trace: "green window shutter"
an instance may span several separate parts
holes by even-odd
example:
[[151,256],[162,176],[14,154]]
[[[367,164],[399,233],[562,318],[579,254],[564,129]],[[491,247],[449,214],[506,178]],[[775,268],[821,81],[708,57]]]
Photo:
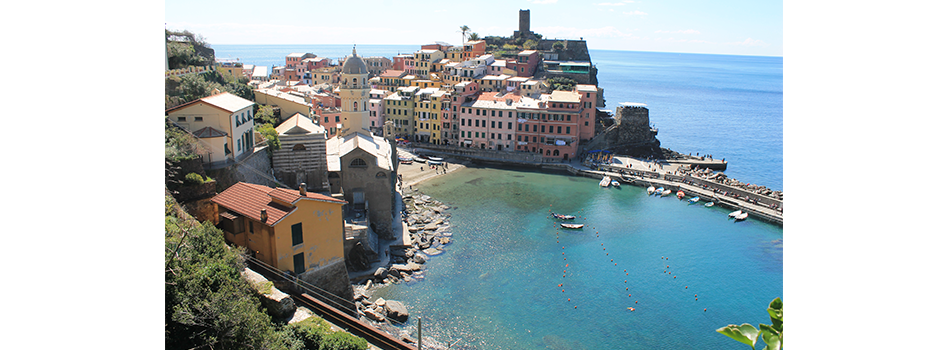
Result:
[[302,223],[299,223],[292,225],[291,229],[292,231],[292,246],[295,246],[303,243]]
[[304,255],[303,253],[299,253],[293,256],[294,269],[294,273],[299,275],[305,272],[305,266]]

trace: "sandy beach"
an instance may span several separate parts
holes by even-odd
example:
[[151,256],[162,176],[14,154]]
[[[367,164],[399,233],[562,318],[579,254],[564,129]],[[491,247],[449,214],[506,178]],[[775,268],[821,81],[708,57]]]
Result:
[[[404,187],[407,191],[411,186],[415,186],[420,183],[427,180],[466,167],[467,161],[459,161],[453,158],[445,158],[442,162],[444,166],[438,166],[434,169],[430,165],[413,161],[413,164],[399,164],[397,173],[402,179],[398,186],[401,193]],[[397,147],[397,152],[400,157],[413,157],[419,155],[416,153],[412,153],[410,149]]]

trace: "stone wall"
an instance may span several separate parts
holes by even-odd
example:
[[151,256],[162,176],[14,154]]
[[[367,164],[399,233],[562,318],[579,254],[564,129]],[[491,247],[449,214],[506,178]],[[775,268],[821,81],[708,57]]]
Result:
[[[342,258],[338,258],[320,267],[311,269],[311,270],[300,275],[300,279],[336,296],[337,297],[324,297],[321,292],[314,293],[310,292],[307,293],[328,304],[342,310],[346,309],[355,310],[353,289],[350,283],[348,274],[345,266],[345,262]],[[302,290],[306,293],[306,288]]]
[[[280,186],[274,181],[273,172],[271,166],[270,157],[267,153],[267,145],[256,147],[255,152],[238,162],[219,169],[205,171],[209,176],[217,181],[216,190],[220,193],[238,182],[243,182],[268,186]],[[295,188],[294,184],[286,184],[286,187]]]
[[[327,178],[326,137],[323,135],[297,136],[280,135],[281,149],[273,151],[273,166],[274,176],[280,181],[288,185],[298,185],[306,182],[308,191],[319,192],[329,191],[329,184]],[[299,149],[294,150],[295,146]]]

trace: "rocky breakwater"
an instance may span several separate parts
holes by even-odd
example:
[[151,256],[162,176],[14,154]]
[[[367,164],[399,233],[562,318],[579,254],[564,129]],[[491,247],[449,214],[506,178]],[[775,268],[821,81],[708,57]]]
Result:
[[374,289],[392,284],[417,282],[423,280],[425,276],[424,265],[433,257],[443,253],[445,247],[453,241],[449,219],[452,214],[446,213],[451,207],[415,190],[404,194],[402,218],[409,240],[400,246],[390,246],[389,254],[390,260],[388,266],[377,268],[372,276],[361,281],[355,288],[355,299],[358,312],[367,319],[387,324],[387,319],[401,323],[406,321],[409,315],[406,307],[401,302],[379,298],[375,300],[371,297]]

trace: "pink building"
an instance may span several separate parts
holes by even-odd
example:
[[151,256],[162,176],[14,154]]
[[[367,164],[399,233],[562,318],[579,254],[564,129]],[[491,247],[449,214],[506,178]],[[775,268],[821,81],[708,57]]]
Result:
[[519,77],[530,77],[534,75],[541,58],[539,52],[535,50],[524,50],[518,54],[518,58],[516,63],[514,69]]

